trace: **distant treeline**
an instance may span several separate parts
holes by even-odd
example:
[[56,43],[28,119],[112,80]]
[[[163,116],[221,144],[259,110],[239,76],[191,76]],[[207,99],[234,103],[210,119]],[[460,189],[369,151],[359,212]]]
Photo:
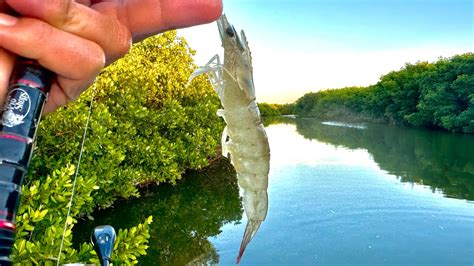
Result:
[[258,105],[260,112],[262,116],[274,116],[287,115],[294,114],[294,109],[295,104],[291,103],[292,104],[276,104],[262,103],[258,103]]
[[394,124],[443,129],[453,132],[474,133],[474,52],[447,58],[440,58],[436,63],[420,62],[413,64],[407,64],[400,71],[393,71],[383,76],[377,84],[366,87],[351,87],[327,90],[306,94],[297,100],[293,110],[288,111],[299,116],[315,117],[323,119],[337,119],[377,121]]

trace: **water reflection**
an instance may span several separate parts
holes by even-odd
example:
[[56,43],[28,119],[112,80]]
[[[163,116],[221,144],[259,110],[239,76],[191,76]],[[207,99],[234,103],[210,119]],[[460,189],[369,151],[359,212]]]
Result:
[[[445,198],[441,193],[431,194],[426,186],[413,185],[414,189],[407,189],[392,177],[397,175],[403,184],[422,184],[443,192],[448,197],[472,200],[474,192],[473,158],[471,152],[474,148],[473,137],[435,132],[367,124],[365,129],[321,124],[320,120],[281,118],[265,119],[265,125],[280,123],[266,128],[272,150],[269,191],[271,202],[268,217],[245,255],[244,265],[473,265],[472,255],[474,250],[474,222],[472,202]],[[95,224],[113,224],[117,229],[134,226],[150,215],[154,216],[148,255],[140,261],[140,265],[199,265],[208,264],[235,265],[235,258],[245,224],[235,173],[229,163],[222,163],[206,172],[190,174],[177,186],[162,185],[149,191],[142,198],[116,204],[115,208],[95,213],[95,221],[79,225],[73,235],[83,239],[74,239],[76,243],[87,241]]]
[[78,224],[75,228],[74,237],[74,242],[78,244],[89,241],[90,232],[94,226],[101,224],[111,224],[117,229],[131,227],[144,221],[148,216],[153,215],[153,221],[150,234],[149,246],[146,257],[140,257],[140,265],[192,265],[215,264],[219,263],[219,256],[214,246],[208,241],[209,237],[216,236],[221,232],[221,228],[224,224],[233,223],[239,223],[242,218],[242,208],[237,184],[236,175],[228,161],[223,160],[204,172],[194,172],[187,175],[185,179],[176,186],[164,185],[150,189],[140,198],[117,203],[114,208],[98,212],[93,215],[95,220]]
[[297,117],[290,115],[286,116],[274,116],[264,117],[263,119],[263,123],[265,127],[276,124],[295,124],[295,118]]
[[286,117],[282,119],[274,118],[265,120],[267,125],[280,123],[295,124],[297,132],[307,139],[352,149],[364,149],[368,151],[380,168],[398,177],[401,182],[407,182],[425,185],[431,187],[432,191],[441,191],[446,197],[463,199],[474,200],[474,153],[474,137],[469,135],[452,134],[443,132],[369,124],[363,130],[359,127],[342,127],[312,119],[294,119]]
[[325,121],[320,123],[324,125],[335,126],[342,127],[353,128],[362,129],[366,129],[366,125],[362,124],[349,123],[345,122],[329,121]]

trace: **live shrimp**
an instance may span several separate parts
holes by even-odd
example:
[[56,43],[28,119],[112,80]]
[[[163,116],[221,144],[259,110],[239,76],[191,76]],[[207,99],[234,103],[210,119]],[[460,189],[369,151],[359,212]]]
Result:
[[231,162],[236,170],[238,181],[243,197],[244,209],[248,220],[241,244],[237,261],[239,263],[247,245],[253,238],[266,217],[268,209],[268,193],[267,195],[270,156],[270,150],[268,140],[256,102],[251,53],[243,30],[239,36],[234,28],[228,21],[224,14],[217,22],[219,32],[224,50],[224,61],[222,65],[218,55],[214,56],[204,67],[199,68],[191,75],[190,80],[201,74],[207,73],[209,79],[221,102],[223,109],[218,110],[218,115],[222,117],[227,124],[222,135],[222,152],[224,156],[230,155]]

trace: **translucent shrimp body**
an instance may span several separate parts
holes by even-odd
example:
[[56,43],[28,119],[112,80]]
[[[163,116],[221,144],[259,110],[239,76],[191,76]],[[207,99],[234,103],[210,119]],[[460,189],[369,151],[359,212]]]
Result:
[[247,41],[243,31],[238,35],[234,28],[223,15],[218,21],[218,27],[224,49],[224,61],[222,65],[218,55],[214,56],[206,66],[199,68],[191,75],[190,80],[203,73],[207,73],[210,81],[221,101],[223,108],[218,111],[218,115],[224,118],[227,125],[222,136],[222,151],[224,156],[230,155],[231,162],[236,170],[239,184],[243,197],[243,204],[248,220],[237,260],[239,262],[247,245],[256,233],[267,214],[268,206],[268,197],[267,193],[270,153],[268,139],[261,121],[259,110],[255,101],[255,92],[253,78],[251,56]]

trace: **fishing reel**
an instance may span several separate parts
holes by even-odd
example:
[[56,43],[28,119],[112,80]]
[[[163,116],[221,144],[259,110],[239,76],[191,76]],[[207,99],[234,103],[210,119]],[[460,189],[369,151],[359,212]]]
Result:
[[91,240],[94,246],[94,248],[98,256],[102,266],[108,266],[110,263],[111,257],[113,250],[116,238],[116,234],[114,228],[108,224],[104,226],[99,226],[95,228],[91,236]]

